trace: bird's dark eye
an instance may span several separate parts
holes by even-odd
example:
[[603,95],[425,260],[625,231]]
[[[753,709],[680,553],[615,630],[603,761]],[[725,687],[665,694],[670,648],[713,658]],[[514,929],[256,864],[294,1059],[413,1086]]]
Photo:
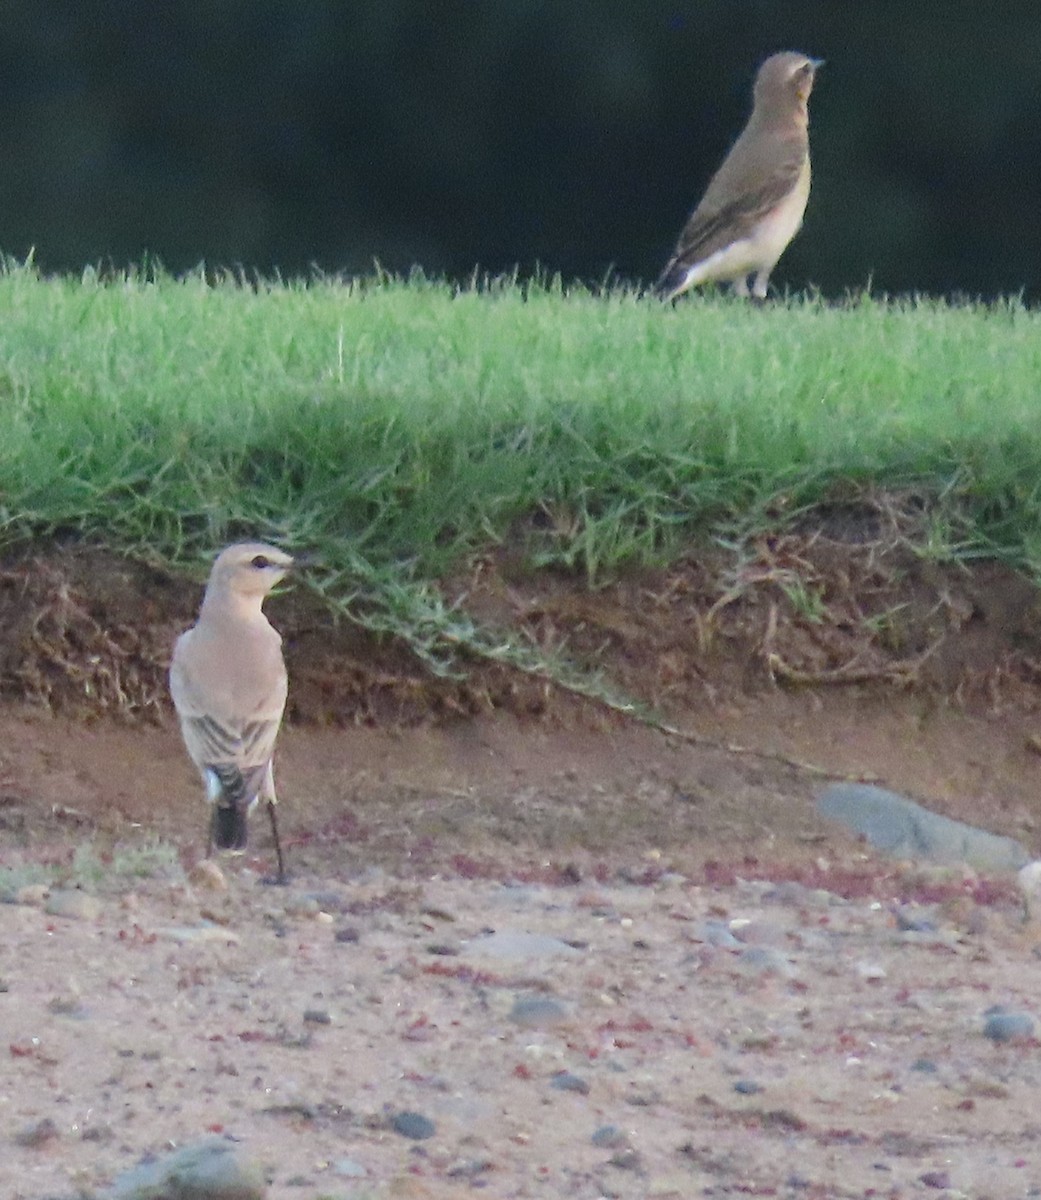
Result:
[[256,555],[251,561],[251,565],[255,568],[259,570],[265,569],[271,565],[270,559],[263,555]]

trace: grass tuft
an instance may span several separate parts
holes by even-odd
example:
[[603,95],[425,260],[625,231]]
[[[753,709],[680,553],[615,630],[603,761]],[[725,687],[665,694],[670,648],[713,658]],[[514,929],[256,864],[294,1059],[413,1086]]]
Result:
[[[312,583],[334,613],[407,639],[434,671],[458,670],[460,649],[539,670],[564,670],[479,628],[441,600],[435,582],[491,545],[522,545],[530,569],[568,570],[593,585],[628,567],[666,563],[697,536],[738,544],[817,506],[881,489],[917,495],[929,522],[921,553],[940,559],[994,556],[1041,575],[1041,422],[1037,418],[1041,316],[1013,300],[987,306],[855,295],[839,306],[799,297],[759,307],[705,294],[668,308],[630,291],[487,279],[463,289],[414,274],[408,279],[269,281],[150,271],[42,279],[31,266],[8,262],[0,277],[0,389],[6,420],[0,448],[0,547],[9,549],[51,537],[80,536],[131,556],[201,574],[216,548],[245,535],[318,551],[325,565]],[[814,596],[795,597],[812,613]]]

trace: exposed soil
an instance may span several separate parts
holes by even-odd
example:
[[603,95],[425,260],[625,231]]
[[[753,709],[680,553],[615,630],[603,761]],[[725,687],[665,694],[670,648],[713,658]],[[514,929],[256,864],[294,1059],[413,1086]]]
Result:
[[[0,573],[0,863],[15,882],[41,863],[54,880],[100,892],[101,913],[76,920],[45,913],[41,888],[0,909],[5,928],[0,1000],[11,1057],[2,1096],[0,1194],[31,1199],[92,1193],[143,1155],[221,1128],[269,1167],[271,1197],[430,1196],[904,1196],[937,1189],[979,1197],[1041,1194],[1032,1094],[1041,1076],[1038,1042],[999,1047],[981,1037],[982,1011],[999,1002],[1030,1010],[1041,979],[1036,941],[1011,883],[881,861],[815,815],[813,796],[828,776],[876,779],[949,814],[1038,846],[1041,620],[1036,588],[1003,566],[938,567],[893,532],[900,520],[885,507],[820,514],[814,527],[750,544],[741,563],[716,550],[594,591],[561,574],[528,575],[505,551],[445,587],[474,616],[601,669],[672,732],[501,666],[461,659],[465,678],[432,679],[405,648],[345,623],[332,629],[305,588],[274,598],[269,613],[285,634],[293,705],[278,757],[282,825],[293,879],[286,890],[258,885],[270,862],[268,830],[257,820],[251,855],[222,864],[230,890],[211,892],[193,871],[204,842],[203,800],[166,705],[164,672],[172,637],[192,620],[201,590],[152,568],[67,546],[6,563]],[[571,957],[488,963],[479,948],[487,929],[548,933],[574,944]],[[157,838],[175,845],[181,865],[137,882],[120,873],[121,854]],[[532,993],[558,999],[567,1015],[540,1028],[510,1020],[514,999]],[[413,1143],[388,1127],[400,1109],[420,1110],[438,1123],[435,1138]],[[728,922],[765,960],[710,941],[705,921]],[[86,842],[112,867],[109,879],[84,878],[74,852]],[[903,905],[923,915],[933,932],[901,934],[894,914]],[[560,1070],[583,1078],[587,1094],[550,1086]],[[590,1141],[604,1124],[621,1130],[612,1146]]]

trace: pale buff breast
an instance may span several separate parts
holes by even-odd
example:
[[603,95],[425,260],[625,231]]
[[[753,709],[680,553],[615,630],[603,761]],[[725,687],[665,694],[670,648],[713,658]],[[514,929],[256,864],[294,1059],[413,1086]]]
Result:
[[748,240],[755,253],[750,270],[772,269],[792,239],[801,227],[810,192],[811,178],[810,162],[807,156],[796,185],[792,192],[763,219],[752,238]]

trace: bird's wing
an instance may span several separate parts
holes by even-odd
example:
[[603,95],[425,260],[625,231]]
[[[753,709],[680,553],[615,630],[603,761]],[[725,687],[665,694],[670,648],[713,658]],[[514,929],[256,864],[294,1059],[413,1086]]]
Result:
[[254,685],[237,691],[220,673],[220,663],[193,644],[190,631],[179,639],[175,647],[170,673],[170,689],[189,754],[201,769],[226,764],[245,768],[264,765],[270,761],[283,715],[287,690],[284,666],[276,663],[259,689]]
[[790,194],[799,182],[806,162],[806,145],[803,139],[784,139],[776,142],[766,162],[751,160],[744,152],[740,140],[712,180],[702,200],[689,219],[681,234],[675,252],[661,275],[664,280],[677,266],[690,267],[729,245],[750,235],[761,220]]
[[191,758],[202,768],[215,768],[223,766],[233,766],[244,771],[252,767],[265,767],[271,760],[280,726],[280,719],[251,722],[242,726],[231,726],[207,715],[191,716],[181,715],[181,729]]

